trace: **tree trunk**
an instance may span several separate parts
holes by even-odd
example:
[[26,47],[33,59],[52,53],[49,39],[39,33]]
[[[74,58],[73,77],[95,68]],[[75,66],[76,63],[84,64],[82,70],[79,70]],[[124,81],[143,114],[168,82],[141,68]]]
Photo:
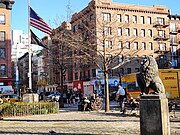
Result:
[[61,70],[61,75],[60,73],[61,81],[60,79],[61,83],[60,86],[61,84],[61,90],[60,91],[61,95],[59,101],[59,106],[60,108],[64,108],[64,102],[63,95],[64,91],[63,82],[63,69],[59,69]]
[[109,102],[109,93],[108,80],[108,72],[106,72],[108,71],[104,72],[104,78],[105,84],[104,82],[105,88],[104,86],[105,92],[105,112],[109,112],[110,111]]

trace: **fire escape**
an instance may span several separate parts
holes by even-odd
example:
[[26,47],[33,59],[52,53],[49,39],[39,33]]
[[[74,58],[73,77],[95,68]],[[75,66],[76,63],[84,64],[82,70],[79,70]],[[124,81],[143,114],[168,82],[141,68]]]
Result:
[[168,68],[169,63],[167,59],[167,53],[171,52],[169,51],[171,50],[167,47],[168,45],[166,44],[169,39],[169,32],[167,35],[166,30],[168,26],[169,28],[169,22],[165,22],[165,19],[163,18],[157,18],[157,20],[153,25],[153,27],[155,27],[157,31],[157,35],[153,36],[154,42],[155,40],[158,44],[158,47],[154,48],[154,53],[155,53],[159,54],[159,59],[158,57],[157,61],[159,68]]

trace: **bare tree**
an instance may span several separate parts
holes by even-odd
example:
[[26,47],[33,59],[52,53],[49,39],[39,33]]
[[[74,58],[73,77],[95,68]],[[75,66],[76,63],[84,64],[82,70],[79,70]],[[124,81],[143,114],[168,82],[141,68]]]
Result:
[[[74,14],[71,21],[72,25],[72,31],[64,32],[63,35],[63,45],[69,46],[71,50],[73,50],[72,57],[73,55],[73,64],[77,63],[82,66],[82,65],[87,65],[98,68],[104,73],[104,77],[105,85],[104,83],[105,95],[105,111],[107,112],[110,110],[109,105],[109,97],[108,76],[109,72],[118,68],[129,61],[133,59],[142,48],[143,47],[136,46],[132,47],[132,43],[136,42],[137,38],[136,36],[130,36],[130,30],[129,26],[130,26],[132,22],[123,23],[117,24],[117,13],[114,13],[114,16],[109,17],[108,18],[109,14],[104,14],[104,17],[108,17],[103,21],[102,14],[98,14],[94,15],[95,11],[94,7],[87,7],[87,11],[89,12],[88,17],[86,15],[82,15]],[[125,11],[120,13],[121,15],[125,14]],[[123,56],[124,60],[118,60],[122,58]],[[125,30],[125,34],[121,33]],[[61,38],[56,38],[59,39]]]

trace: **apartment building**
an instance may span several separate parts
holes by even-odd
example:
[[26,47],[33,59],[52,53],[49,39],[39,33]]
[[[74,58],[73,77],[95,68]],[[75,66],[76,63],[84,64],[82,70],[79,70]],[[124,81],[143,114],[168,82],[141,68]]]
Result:
[[[79,12],[72,15],[71,23],[73,32],[76,34],[81,34],[83,38],[91,44],[96,45],[95,49],[100,52],[104,52],[104,47],[106,47],[106,55],[113,56],[121,52],[116,62],[122,62],[130,57],[135,57],[139,58],[148,55],[152,55],[157,61],[161,68],[162,67],[168,68],[171,58],[169,38],[169,20],[168,16],[170,11],[164,6],[157,5],[149,6],[143,6],[137,5],[116,3],[111,0],[92,0],[84,9]],[[130,61],[126,63],[121,66],[116,70],[112,71],[110,76],[113,77],[118,76],[120,72],[121,75],[135,72],[139,72],[140,61],[136,60],[137,61]],[[83,74],[87,76],[96,78],[93,84],[97,84],[97,78],[102,78],[102,73],[96,66],[92,66],[87,68],[83,69]],[[82,71],[78,68],[74,68],[73,73],[73,80],[80,80],[81,73]],[[100,79],[102,85],[103,81]],[[116,82],[116,79],[112,81]],[[87,83],[90,84],[91,81]]]
[[10,26],[10,14],[12,7],[12,6],[14,3],[14,1],[12,0],[1,0],[0,3],[0,36],[0,85],[12,85],[11,65],[11,43]]
[[169,15],[170,23],[170,39],[171,53],[171,57],[172,67],[175,68],[179,68],[180,66],[180,56],[179,58],[180,50],[180,45],[179,47],[180,41],[180,15]]

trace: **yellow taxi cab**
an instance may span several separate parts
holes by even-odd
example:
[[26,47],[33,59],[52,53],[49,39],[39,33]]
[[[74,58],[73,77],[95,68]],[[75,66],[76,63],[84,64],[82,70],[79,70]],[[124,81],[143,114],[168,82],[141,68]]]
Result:
[[3,95],[0,97],[3,101],[3,103],[12,102],[21,102],[22,101],[20,97],[18,95],[14,94],[6,94],[4,95]]

